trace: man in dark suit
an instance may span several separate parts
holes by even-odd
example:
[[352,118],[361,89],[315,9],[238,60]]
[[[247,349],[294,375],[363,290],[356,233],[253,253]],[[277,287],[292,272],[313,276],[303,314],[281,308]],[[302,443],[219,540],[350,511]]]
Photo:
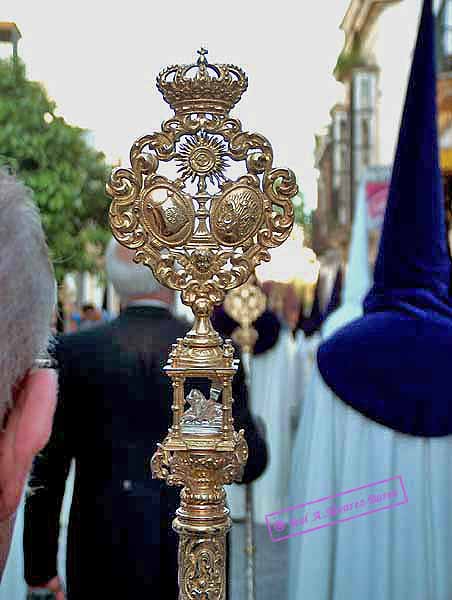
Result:
[[[130,252],[112,241],[107,252],[107,273],[126,308],[117,319],[107,324],[60,338],[55,351],[60,371],[60,395],[51,442],[36,462],[31,484],[35,489],[26,502],[24,545],[26,581],[29,585],[60,589],[57,573],[57,558],[60,510],[71,459],[76,459],[74,492],[69,523],[67,551],[68,600],[162,598],[172,600],[177,598],[177,536],[170,527],[179,501],[179,488],[168,488],[165,482],[151,479],[150,459],[167,432],[170,423],[171,389],[170,381],[163,371],[171,344],[187,333],[188,325],[172,315],[173,293],[156,283],[149,268],[132,264]],[[258,477],[267,465],[266,449],[247,408],[247,392],[241,368],[234,379],[234,414],[236,430],[244,427],[250,453],[243,480],[248,483]]]

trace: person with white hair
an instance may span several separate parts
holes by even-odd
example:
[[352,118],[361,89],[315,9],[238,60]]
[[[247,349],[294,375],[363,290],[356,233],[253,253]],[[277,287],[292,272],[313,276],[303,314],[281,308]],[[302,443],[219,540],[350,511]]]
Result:
[[[0,237],[2,246],[0,253],[0,503],[0,579],[11,561],[13,570],[16,566],[14,556],[7,562],[17,511],[34,457],[46,444],[50,435],[56,400],[57,376],[50,357],[46,358],[50,335],[51,318],[55,303],[55,279],[38,211],[34,203],[30,190],[4,169],[0,169]],[[2,592],[9,585],[7,581],[2,581]],[[8,598],[16,598],[9,593]]]
[[[148,267],[132,263],[134,253],[111,240],[106,253],[106,268],[108,276],[120,298],[123,311],[117,319],[99,326],[60,337],[55,352],[59,364],[60,390],[53,434],[49,443],[36,463],[32,482],[37,491],[27,499],[24,532],[25,575],[29,586],[51,587],[57,578],[59,519],[66,480],[71,460],[75,458],[74,490],[68,528],[66,571],[68,600],[85,600],[89,598],[177,598],[177,537],[171,526],[179,500],[179,490],[151,477],[150,462],[158,443],[164,439],[169,427],[172,397],[170,380],[163,371],[172,343],[187,333],[188,325],[173,315],[174,292],[157,283]],[[265,443],[261,438],[247,408],[247,393],[243,372],[239,370],[233,385],[234,402],[233,411],[236,427],[245,429],[250,454],[243,478],[245,483],[258,477],[266,465]]]

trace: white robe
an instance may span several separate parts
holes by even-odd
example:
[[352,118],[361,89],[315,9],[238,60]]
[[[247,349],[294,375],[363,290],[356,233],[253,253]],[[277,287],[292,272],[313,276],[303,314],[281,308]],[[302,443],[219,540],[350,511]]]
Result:
[[22,540],[23,536],[24,506],[24,499],[23,497],[17,511],[14,530],[9,554],[0,586],[0,600],[26,600],[27,588],[24,578],[24,568]]
[[263,419],[266,429],[266,435],[269,458],[268,466],[264,473],[253,485],[254,516],[257,523],[265,524],[265,515],[278,509],[286,503],[288,498],[289,470],[292,443],[291,426],[291,412],[293,400],[295,396],[295,375],[294,371],[295,345],[291,331],[284,328],[280,333],[278,341],[273,349],[254,358],[251,369],[251,408],[253,415],[259,416]]
[[[253,501],[254,519],[256,523],[265,524],[265,515],[278,509],[288,499],[289,469],[292,441],[291,420],[294,398],[296,398],[295,363],[296,346],[291,332],[287,328],[282,328],[278,340],[273,348],[251,359],[251,370],[249,378],[250,408],[252,415],[261,417],[265,425],[267,449],[269,458],[267,468],[261,477],[253,483]],[[246,513],[245,486],[234,484],[226,487],[227,498],[232,518],[236,520],[244,520]]]
[[298,330],[295,339],[295,360],[294,370],[295,382],[295,392],[292,405],[292,420],[293,428],[297,429],[303,403],[306,396],[309,383],[311,379],[312,371],[316,357],[317,348],[321,340],[319,332],[307,338],[302,330]]
[[418,438],[401,434],[371,421],[339,400],[324,383],[315,366],[308,402],[304,405],[299,433],[294,451],[289,507],[399,475],[402,476],[409,503],[289,539],[289,599],[344,600],[359,598],[370,600],[450,600],[452,596],[452,471],[449,466],[452,453],[452,436],[441,438]]

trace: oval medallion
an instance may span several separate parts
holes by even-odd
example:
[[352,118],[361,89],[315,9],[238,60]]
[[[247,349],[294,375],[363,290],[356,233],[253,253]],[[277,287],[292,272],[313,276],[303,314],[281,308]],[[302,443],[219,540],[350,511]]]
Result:
[[211,212],[211,224],[212,232],[216,239],[222,244],[228,246],[238,246],[244,243],[247,239],[252,237],[259,229],[262,223],[264,206],[263,198],[261,193],[251,187],[239,183],[231,188],[219,198],[215,200],[213,208]]
[[192,203],[189,199],[185,197],[175,188],[169,183],[156,185],[147,192],[142,201],[142,210],[144,222],[147,228],[158,241],[169,246],[175,247],[184,244],[192,237],[194,230],[195,215]]

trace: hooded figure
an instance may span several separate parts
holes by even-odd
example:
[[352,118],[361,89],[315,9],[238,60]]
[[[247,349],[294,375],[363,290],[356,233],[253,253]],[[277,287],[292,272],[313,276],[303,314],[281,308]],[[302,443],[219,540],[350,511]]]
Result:
[[[452,518],[449,511],[452,500],[452,473],[449,466],[452,446],[449,424],[447,365],[452,355],[452,313],[449,292],[451,263],[447,248],[437,144],[434,56],[434,23],[431,0],[425,0],[395,161],[373,286],[364,302],[364,315],[359,318],[357,305],[343,316],[354,320],[344,327],[339,312],[330,317],[331,328],[318,353],[318,369],[314,373],[301,421],[293,456],[290,506],[333,496],[327,503],[313,504],[308,517],[308,528],[323,528],[289,539],[289,600],[305,597],[318,600],[371,599],[449,600],[452,587]],[[374,499],[388,492],[398,499],[374,505]],[[344,515],[331,517],[329,510],[342,502]],[[344,307],[348,297],[352,255],[347,276]]]
[[[299,426],[294,442],[290,486],[289,506],[293,506],[325,496],[325,490],[329,489],[336,465],[340,465],[343,460],[342,441],[337,445],[337,431],[343,431],[344,439],[347,431],[347,417],[343,415],[344,407],[338,405],[333,393],[326,387],[315,362],[307,387],[305,400],[301,405],[301,414]],[[367,221],[364,183],[361,183],[357,198],[346,274],[341,306],[329,315],[323,324],[321,331],[322,338],[326,339],[343,326],[362,315],[362,302],[371,285],[368,252]],[[288,600],[305,597],[312,597],[329,600],[340,596],[328,596],[334,563],[324,559],[334,544],[334,532],[327,530],[311,534],[321,533],[319,537],[298,537],[289,540],[289,593]],[[356,441],[349,428],[347,434],[351,440]]]
[[426,436],[440,436],[452,433],[452,402],[446,391],[450,382],[449,370],[452,353],[452,330],[451,263],[447,239],[443,192],[438,156],[436,109],[433,16],[426,5],[413,62],[380,245],[374,273],[374,284],[364,303],[364,317],[340,332],[321,347],[318,354],[319,368],[327,384],[342,400],[372,419],[403,433]]
[[[253,355],[256,356],[271,350],[277,342],[281,328],[281,324],[275,313],[267,309],[253,324],[253,326],[259,334],[253,350]],[[211,320],[214,328],[225,339],[230,338],[235,329],[239,327],[239,324],[225,312],[223,306],[215,307]]]
[[320,293],[321,284],[320,281],[320,274],[315,289],[314,298],[309,318],[304,316],[303,307],[301,306],[297,325],[295,329],[296,349],[297,358],[298,362],[302,364],[302,369],[299,370],[299,381],[297,387],[297,397],[294,403],[293,416],[293,421],[296,425],[298,418],[299,410],[305,396],[306,386],[309,382],[318,346],[321,339],[321,332],[324,321],[340,306],[342,297],[343,277],[342,268],[340,265],[337,270],[330,296],[325,308],[322,312]]

